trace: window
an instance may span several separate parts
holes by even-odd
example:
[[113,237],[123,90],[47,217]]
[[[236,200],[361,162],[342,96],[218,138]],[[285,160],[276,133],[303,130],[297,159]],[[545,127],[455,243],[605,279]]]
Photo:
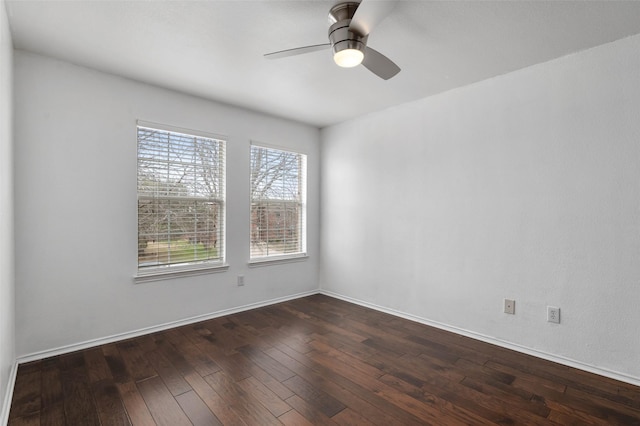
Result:
[[306,253],[306,231],[305,227],[306,207],[306,155],[254,145],[251,146],[251,228],[250,259],[255,260],[262,258],[287,257],[297,257]]
[[138,205],[138,272],[156,272],[160,269],[174,270],[181,265],[185,267],[180,269],[193,269],[195,264],[204,264],[212,262],[222,263],[224,258],[225,172],[225,140],[154,128],[139,125],[137,129],[138,152],[137,183]]

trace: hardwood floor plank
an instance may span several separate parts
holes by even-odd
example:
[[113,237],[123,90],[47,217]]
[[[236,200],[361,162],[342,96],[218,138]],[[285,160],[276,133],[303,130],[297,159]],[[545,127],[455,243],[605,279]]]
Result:
[[178,395],[176,399],[183,410],[187,415],[189,419],[194,426],[222,426],[222,424],[195,392],[191,390],[185,393]]
[[313,348],[316,353],[332,360],[336,363],[343,365],[356,370],[368,376],[377,378],[385,374],[377,368],[367,362],[354,357],[314,339],[308,344]]
[[211,411],[224,425],[245,425],[246,423],[242,420],[237,412],[232,409],[229,405],[201,376],[194,372],[193,372],[184,377],[185,379]]
[[105,379],[92,384],[92,392],[96,404],[98,417],[102,426],[124,426],[131,425],[117,387],[112,379]]
[[632,385],[618,382],[618,395],[622,396],[635,403],[640,402],[640,387],[635,387]]
[[135,338],[135,340],[138,345],[143,353],[155,351],[158,349],[152,334],[148,334],[150,335],[145,335]]
[[458,344],[457,339],[444,339],[440,336],[440,341],[430,338],[430,336],[410,335],[405,339],[420,346],[420,354],[426,357],[432,358],[451,363],[455,363],[460,357],[481,365],[487,362],[490,358],[487,354],[469,349],[464,346]]
[[384,323],[388,320],[394,318],[385,314],[383,321],[377,321],[371,324],[353,319],[351,317],[331,316],[326,315],[325,311],[317,310],[311,312],[314,317],[323,320],[339,329],[345,329],[354,332],[363,337],[377,342],[377,344],[383,344],[391,348],[402,348],[403,353],[409,353],[414,355],[418,355],[422,349],[419,345],[405,339],[404,336],[400,336],[396,333],[387,331]]
[[376,349],[363,344],[360,342],[354,341],[341,335],[330,332],[321,335],[314,332],[310,337],[314,340],[322,342],[331,347],[359,359],[365,360],[369,357],[377,353]]
[[618,404],[613,402],[606,398],[583,391],[569,386],[565,393],[566,396],[575,398],[582,401],[586,404],[590,404],[595,411],[597,409],[598,417],[602,418],[614,424],[632,424],[634,421],[640,424],[640,410],[629,407],[625,404]]
[[515,408],[535,415],[543,418],[547,418],[551,410],[543,404],[532,403],[533,393],[525,391],[511,385],[515,377],[501,374],[492,370],[468,361],[461,360],[457,364],[467,376],[460,383],[463,385],[501,399],[507,402]]
[[224,371],[222,371],[206,376],[204,379],[226,402],[230,406],[238,413],[245,422],[249,424],[278,425],[280,424],[274,416],[256,400],[242,391],[232,379],[226,375]]
[[381,396],[400,408],[412,414],[423,421],[436,424],[439,422],[440,414],[438,410],[434,410],[430,405],[422,403],[411,396],[390,386],[380,381],[375,377],[371,377],[346,365],[339,364],[335,364],[331,358],[321,354],[314,354],[310,357],[319,363],[336,371],[344,377]]
[[241,353],[236,353],[229,355],[206,339],[199,346],[202,350],[208,354],[216,360],[216,364],[229,376],[236,381],[242,380],[252,376],[250,369],[250,363]]
[[258,380],[281,399],[284,400],[293,395],[293,392],[282,384],[282,383],[274,378],[265,371],[256,365],[251,370],[252,377],[256,378]]
[[130,381],[122,383],[115,383],[118,389],[125,408],[133,426],[154,426],[155,423],[151,414],[141,394],[133,381]]
[[389,342],[384,342],[384,341],[371,338],[368,338],[363,341],[363,344],[373,349],[375,353],[381,353],[386,354],[391,357],[399,357],[405,354],[407,352],[400,346],[393,345]]
[[162,379],[172,395],[177,396],[191,390],[191,388],[184,378],[162,353],[156,350],[145,354],[147,360],[155,371]]
[[489,406],[490,402],[485,402],[485,406],[491,407],[495,407],[495,404],[506,405],[505,402],[514,409],[514,417],[521,419],[530,424],[544,424],[550,411],[549,408],[541,404],[531,404],[530,401],[525,401],[520,399],[514,395],[491,386],[490,385],[467,377],[460,384],[478,393],[482,394],[484,398],[480,401],[490,401],[494,404]]
[[533,393],[542,395],[546,394],[545,390],[549,390],[558,393],[563,393],[566,389],[566,385],[555,382],[551,380],[518,370],[512,367],[508,366],[492,361],[488,361],[483,365],[487,368],[514,376],[513,386]]
[[40,372],[42,368],[42,365],[45,360],[36,360],[38,361],[33,361],[25,363],[19,365],[19,369],[22,373],[26,374],[34,372]]
[[[306,367],[300,364],[295,360],[280,352],[283,360],[289,359],[292,366],[299,364],[296,373],[307,380],[314,383],[318,388],[323,390],[349,407],[356,410],[373,423],[381,426],[402,425],[417,425],[422,424],[418,419],[403,411],[377,395],[370,392],[349,380],[321,368],[317,372]],[[278,356],[278,352],[274,351],[274,356]]]
[[226,321],[222,318],[217,318],[205,322],[205,326],[211,333],[207,340],[217,347],[217,349],[226,355],[230,355],[236,353],[236,348],[244,345],[245,343],[240,339],[236,335],[223,325]]
[[62,400],[61,401],[53,404],[50,404],[43,408],[40,413],[40,426],[64,426],[66,422],[64,411],[64,404]]
[[[459,358],[455,363],[455,367],[460,368],[467,378],[469,376],[484,380],[490,380],[493,382],[501,383],[508,386],[512,385],[516,378],[516,376],[490,368],[485,365],[481,365],[464,358]],[[531,396],[531,392],[526,392],[526,397],[528,400]]]
[[239,387],[258,401],[277,418],[291,409],[292,408],[254,377],[253,376],[236,383]]
[[40,426],[40,416],[38,412],[33,413],[29,414],[23,416],[14,418],[9,421],[9,426]]
[[115,344],[103,345],[101,349],[112,376],[116,383],[125,383],[131,379],[121,355],[120,352]]
[[286,413],[280,416],[278,419],[283,425],[288,426],[314,426],[314,424],[309,421],[303,416],[295,410],[292,409]]
[[432,359],[420,357],[410,356],[393,357],[387,354],[380,353],[369,357],[367,361],[382,371],[395,376],[401,379],[420,387],[426,383],[437,383],[445,381],[459,382],[465,378],[464,373],[457,369],[452,365],[445,365],[434,362]]
[[349,425],[406,426],[439,425],[640,425],[640,387],[606,378],[386,314],[323,295],[314,295],[21,365],[17,374],[8,425],[131,425],[135,426],[180,425]]
[[418,400],[434,406],[444,415],[447,423],[452,424],[466,425],[471,424],[477,425],[490,424],[494,424],[486,417],[498,418],[495,413],[491,412],[488,416],[486,410],[479,414],[478,410],[472,411],[466,408],[472,404],[466,403],[461,406],[456,405],[445,399],[441,398],[423,387],[414,385],[392,375],[385,375],[378,380]]
[[[386,399],[382,396],[344,377],[321,365],[319,365],[304,355],[297,352],[285,346],[281,346],[280,349],[274,348],[268,351],[268,354],[283,363],[287,363],[296,374],[312,382],[325,391],[330,393],[336,397],[340,396],[330,384],[333,383],[359,398],[360,398],[372,407],[378,408],[382,411],[377,413],[380,419],[384,419],[386,423],[382,423],[382,425],[390,425],[399,422],[403,425],[423,425],[424,422],[410,413],[403,410]],[[364,415],[370,420],[370,416]]]
[[295,376],[283,382],[283,384],[293,391],[298,396],[303,399],[309,404],[313,406],[325,415],[330,418],[347,407],[344,404],[304,379],[298,376]]
[[336,424],[344,426],[363,426],[374,425],[356,412],[350,409],[351,408],[347,408],[339,413],[332,417],[332,419]]
[[[490,421],[498,423],[507,423],[515,421],[513,417],[520,418],[528,424],[539,424],[545,422],[539,417],[531,418],[515,409],[511,410],[504,409],[510,406],[503,403],[490,392],[486,393],[481,389],[463,385],[462,382],[471,380],[463,375],[463,371],[452,371],[452,367],[443,367],[437,364],[421,363],[416,364],[416,360],[423,360],[422,356],[416,358],[404,356],[395,364],[386,366],[384,370],[388,370],[390,375],[421,389],[440,400],[445,401],[444,405],[451,404],[457,407],[464,407],[460,412],[472,413]],[[529,401],[532,405],[541,406],[538,402]],[[548,413],[542,405],[543,414]],[[509,395],[509,400],[518,397]],[[385,377],[386,381],[390,383],[389,379]]]
[[241,323],[246,327],[250,328],[259,334],[264,329],[270,326],[270,325],[257,315],[257,311],[256,310],[250,311],[243,312],[243,314],[240,318]]
[[163,354],[166,358],[181,375],[185,376],[194,370],[193,366],[187,361],[179,349],[175,348],[165,337],[163,334],[154,335],[156,343],[159,352]]
[[236,351],[240,347],[249,345],[259,349],[264,349],[269,347],[272,345],[269,341],[268,336],[264,331],[265,327],[257,329],[250,325],[246,325],[243,320],[245,316],[243,311],[243,316],[235,315],[227,317],[226,328],[230,324],[234,325],[230,331],[239,339],[242,344],[236,347]]
[[58,356],[42,361],[41,378],[41,404],[42,408],[60,404],[64,398],[62,390],[62,384],[60,376],[60,364]]
[[591,424],[604,425],[608,424],[605,420],[597,417],[597,412],[592,415],[593,411],[590,405],[584,405],[579,401],[574,401],[563,393],[554,393],[550,392],[545,396],[534,395],[533,399],[539,401],[551,409],[550,417],[554,413],[578,419],[585,424]]
[[103,352],[100,347],[84,350],[83,354],[90,382],[93,383],[109,379],[114,379]]
[[40,411],[41,407],[42,392],[41,383],[41,372],[40,368],[36,369],[30,369],[27,367],[19,366],[15,384],[12,405],[10,412],[10,419],[19,417],[23,417]]
[[157,376],[157,374],[148,362],[135,340],[129,340],[119,343],[116,345],[121,355],[130,377],[132,377],[134,381],[142,381]]
[[169,337],[169,340],[174,347],[177,347],[187,363],[199,374],[204,377],[205,376],[216,372],[220,370],[220,368],[215,361],[204,352],[196,345],[191,342],[184,334],[184,327],[179,329],[166,331],[166,335]]
[[325,426],[335,426],[336,424],[332,419],[315,406],[297,395],[294,395],[287,399],[286,403],[292,407],[304,417],[309,422],[314,425]]
[[[313,349],[308,345],[308,341],[311,340],[310,335],[305,333],[294,327],[288,327],[284,326],[277,329],[270,328],[266,330],[267,336],[271,339],[272,345],[277,344],[283,344],[294,349],[300,353],[305,353]],[[267,348],[262,350],[265,351],[270,348]]]
[[259,366],[271,376],[281,382],[294,376],[295,374],[285,366],[279,363],[267,355],[259,349],[251,346],[252,345],[246,345],[238,348],[238,351],[244,355],[248,359]]
[[567,387],[567,391],[571,390],[577,392],[578,394],[589,395],[597,399],[602,400],[605,405],[614,406],[620,405],[626,407],[634,413],[640,412],[640,399],[630,398],[619,393],[619,388],[615,392],[611,389],[604,391],[601,389],[595,389],[591,386],[588,387],[576,386],[572,384]]
[[557,412],[552,410],[548,418],[549,421],[555,424],[566,426],[573,426],[596,425],[605,425],[594,419],[594,421],[590,421],[584,418],[575,417],[568,414]]
[[369,338],[364,334],[360,333],[359,330],[349,328],[340,323],[336,324],[327,322],[328,323],[323,323],[316,319],[305,321],[313,323],[308,327],[308,331],[304,334],[311,334],[316,333],[321,334],[327,332],[331,332],[340,335],[353,341],[361,342]]
[[179,426],[181,425],[190,426],[191,422],[168,390],[159,375],[145,380],[137,382],[136,385],[146,404],[156,424],[164,426]]
[[76,353],[68,355],[61,356],[61,379],[64,398],[64,406],[65,418],[68,424],[79,424],[90,426],[95,425],[99,425],[99,421],[95,404],[91,394],[89,377],[85,368],[84,359],[81,353]]

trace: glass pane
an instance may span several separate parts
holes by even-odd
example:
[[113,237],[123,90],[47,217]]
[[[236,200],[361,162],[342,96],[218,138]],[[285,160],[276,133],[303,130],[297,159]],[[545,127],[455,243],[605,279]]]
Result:
[[297,253],[303,251],[302,242],[303,204],[304,160],[304,155],[264,147],[252,146],[251,151],[251,195],[252,199],[251,222],[251,257],[258,257]]
[[202,261],[220,259],[219,243],[220,207],[218,203],[197,201],[155,200],[151,201],[139,201],[138,207],[139,221],[139,267]]
[[224,147],[223,142],[218,140],[185,135],[139,127],[138,132],[138,191],[140,195],[157,196],[172,196],[214,198],[222,198],[223,192],[224,166]]
[[300,175],[301,161],[301,155],[293,153],[253,146],[251,150],[251,188],[253,200],[262,199],[301,201]]
[[222,249],[222,199],[224,195],[224,141],[147,128],[138,127],[138,263],[140,267],[187,263],[221,259]]
[[300,226],[301,220],[300,213],[301,209],[299,205],[287,202],[263,202],[252,203],[251,220],[251,256],[255,257],[277,255],[300,252],[302,250],[300,240]]

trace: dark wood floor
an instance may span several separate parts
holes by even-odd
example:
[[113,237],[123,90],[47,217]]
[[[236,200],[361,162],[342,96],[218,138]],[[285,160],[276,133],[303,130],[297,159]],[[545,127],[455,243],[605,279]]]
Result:
[[573,424],[640,425],[640,388],[452,334],[324,296],[317,295],[27,364],[19,367],[9,422],[10,426],[25,425],[259,425],[392,425]]

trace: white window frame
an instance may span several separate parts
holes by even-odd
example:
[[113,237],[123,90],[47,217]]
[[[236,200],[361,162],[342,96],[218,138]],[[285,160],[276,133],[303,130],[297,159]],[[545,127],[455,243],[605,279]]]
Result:
[[[284,203],[294,203],[298,206],[300,214],[299,222],[297,226],[299,235],[299,250],[291,253],[262,255],[254,255],[254,225],[251,211],[255,202],[259,200],[254,199],[253,188],[251,188],[250,203],[250,237],[249,260],[249,267],[271,265],[269,264],[297,261],[302,261],[308,259],[307,250],[307,154],[284,147],[255,141],[251,141],[250,149],[263,149],[282,152],[288,154],[294,155],[299,157],[298,185],[299,189],[299,200],[269,199],[264,199],[270,201]],[[250,185],[253,185],[253,176],[250,177]]]
[[[218,196],[213,198],[192,195],[178,196],[179,197],[159,195],[155,198],[159,200],[181,200],[190,201],[199,200],[218,204],[218,222],[216,232],[216,242],[218,250],[218,257],[214,259],[189,261],[178,263],[168,263],[141,267],[139,256],[137,262],[137,273],[134,277],[135,283],[168,279],[176,277],[197,275],[228,270],[228,266],[225,262],[226,256],[226,144],[227,138],[220,135],[138,120],[136,128],[136,142],[139,137],[139,129],[143,128],[176,135],[181,135],[195,138],[210,139],[218,142],[222,155],[220,162]],[[155,197],[138,191],[138,207],[140,199],[150,199]],[[137,223],[138,237],[138,257],[140,254],[140,244],[139,240],[140,224],[138,217]],[[137,169],[139,173],[140,154],[137,149]]]

